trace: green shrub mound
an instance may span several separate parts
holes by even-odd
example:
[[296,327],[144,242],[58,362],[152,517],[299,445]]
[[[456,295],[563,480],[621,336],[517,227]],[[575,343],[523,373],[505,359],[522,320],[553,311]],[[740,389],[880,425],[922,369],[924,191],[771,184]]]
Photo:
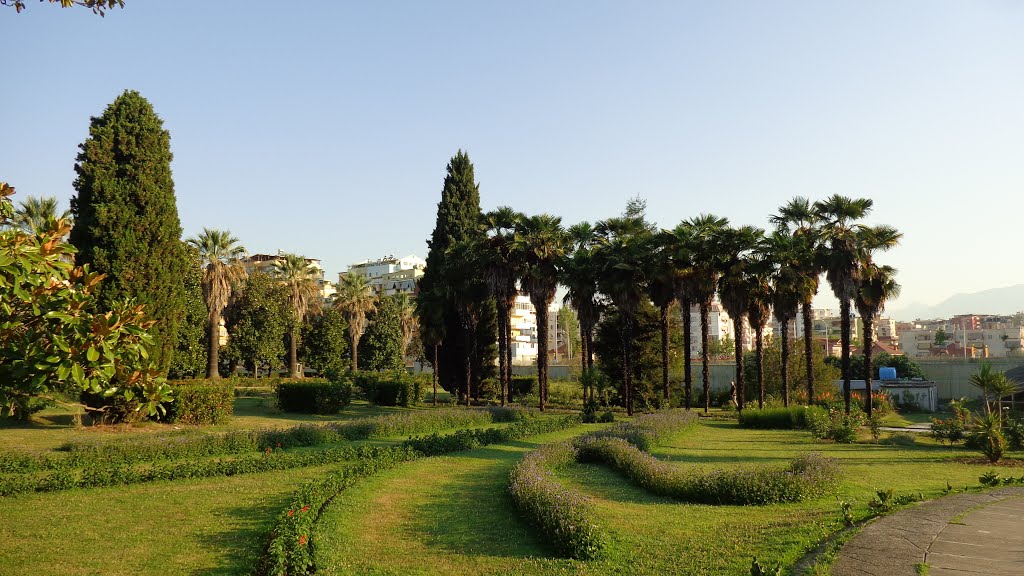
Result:
[[173,397],[173,401],[165,405],[167,412],[167,420],[172,423],[199,425],[221,424],[227,422],[233,414],[234,391],[231,382],[219,382],[208,380],[197,380],[195,381],[174,381],[171,386]]
[[679,409],[673,409],[642,415],[629,422],[624,422],[600,431],[592,433],[587,436],[605,438],[620,438],[645,451],[656,445],[665,437],[685,430],[695,425],[698,417],[695,412]]
[[534,376],[512,376],[509,385],[509,389],[510,397],[524,397],[534,394],[537,388],[537,378]]
[[422,374],[412,375],[404,372],[362,372],[355,374],[354,379],[367,401],[380,406],[396,406],[409,407],[417,405],[422,401],[425,389],[430,382]]
[[838,487],[840,476],[839,467],[833,460],[814,454],[803,455],[784,467],[772,466],[747,467],[734,470],[717,470],[707,473],[688,472],[678,466],[659,460],[620,438],[608,438],[589,436],[579,439],[577,445],[580,461],[607,464],[639,486],[658,495],[693,503],[745,505],[759,505],[800,501],[820,497],[833,491]]
[[[581,424],[578,415],[558,418],[533,418],[519,421],[505,428],[469,431],[474,441],[465,442],[465,430],[444,436],[435,435],[425,438],[413,438],[396,448],[380,449],[379,453],[331,475],[324,479],[312,481],[300,487],[292,498],[290,507],[278,516],[265,552],[256,569],[257,574],[278,576],[310,574],[314,572],[314,554],[310,541],[312,529],[326,507],[335,496],[358,480],[400,463],[422,457],[469,449],[495,442],[502,442],[520,439],[533,435],[566,429]],[[498,411],[504,418],[521,413],[514,410]]]
[[331,381],[316,379],[297,380],[280,382],[274,387],[278,406],[283,412],[290,412],[316,414],[335,414],[350,403],[352,391],[352,383],[346,380]]
[[554,478],[553,471],[576,462],[578,452],[571,442],[561,442],[545,446],[526,455],[511,471],[508,488],[517,509],[548,538],[560,553],[573,558],[584,560],[598,557],[604,548],[606,539],[600,528],[593,521],[593,506],[590,499],[576,491],[567,488]]
[[808,417],[827,416],[827,412],[823,408],[816,406],[793,406],[789,407],[768,408],[760,409],[745,408],[739,415],[739,425],[744,428],[757,429],[808,429]]

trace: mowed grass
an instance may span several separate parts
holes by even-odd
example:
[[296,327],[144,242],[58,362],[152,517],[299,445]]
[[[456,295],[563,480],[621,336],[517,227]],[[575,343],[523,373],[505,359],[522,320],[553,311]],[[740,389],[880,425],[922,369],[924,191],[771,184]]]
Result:
[[[652,496],[604,466],[576,465],[562,472],[564,482],[592,496],[598,509],[595,520],[611,537],[605,558],[585,563],[555,557],[542,538],[520,519],[504,490],[509,470],[524,453],[542,443],[576,435],[586,427],[507,446],[494,446],[458,455],[415,462],[372,479],[343,494],[328,509],[314,535],[318,569],[327,574],[663,574],[728,575],[748,573],[752,556],[790,567],[829,534],[841,528],[839,501],[832,497],[803,503],[753,507],[692,505]],[[658,457],[702,470],[763,464],[781,464],[802,453],[817,451],[840,460],[846,477],[837,497],[854,503],[857,516],[864,516],[875,488],[939,496],[948,481],[955,486],[973,485],[986,467],[952,463],[945,459],[965,452],[931,444],[907,447],[870,444],[840,445],[816,442],[803,431],[761,431],[740,429],[734,422],[705,422],[695,430],[675,437],[654,452]]]
[[336,465],[260,474],[48,493],[28,494],[0,499],[0,575],[49,574],[103,575],[248,574],[256,563],[276,515],[288,504],[290,495],[298,485],[340,467]]

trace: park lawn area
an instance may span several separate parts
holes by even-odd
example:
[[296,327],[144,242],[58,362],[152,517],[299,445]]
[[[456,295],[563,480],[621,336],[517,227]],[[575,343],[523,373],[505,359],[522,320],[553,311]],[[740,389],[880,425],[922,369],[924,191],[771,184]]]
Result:
[[[685,504],[651,495],[604,466],[574,465],[560,473],[565,483],[593,497],[597,508],[595,521],[611,535],[605,557],[585,563],[556,557],[534,530],[520,519],[505,491],[509,470],[524,453],[542,443],[562,439],[587,430],[586,426],[509,445],[488,447],[456,455],[411,463],[373,478],[342,494],[327,510],[313,535],[318,567],[324,574],[685,574],[748,574],[751,556],[790,567],[829,534],[841,529],[840,504],[834,497],[793,504],[743,507]],[[948,481],[955,486],[977,485],[979,475],[990,467],[948,462],[949,456],[974,454],[920,440],[921,445],[895,446],[866,443],[847,445],[817,442],[805,431],[745,430],[728,421],[708,421],[671,439],[653,452],[660,458],[703,469],[784,463],[802,453],[817,451],[840,460],[845,475],[837,497],[853,503],[855,516],[864,517],[875,489],[893,488],[898,493],[922,493],[928,498],[940,496]]]
[[105,575],[172,574],[248,574],[256,563],[273,522],[299,484],[339,468],[338,464],[268,473],[57,492],[24,494],[0,499],[0,575],[43,574],[100,574]]
[[901,413],[893,411],[885,414],[882,418],[882,425],[892,427],[907,427],[913,424],[927,424],[931,422],[932,418],[945,418],[949,414],[922,412],[907,412]]
[[306,423],[320,423],[411,411],[432,409],[430,405],[411,408],[374,406],[364,401],[355,401],[337,414],[327,415],[317,415],[281,412],[274,407],[272,398],[239,397],[234,399],[234,416],[227,423],[208,426],[196,426],[148,421],[133,425],[73,426],[72,421],[72,411],[64,408],[50,408],[34,415],[31,423],[25,425],[7,421],[0,421],[0,449],[43,450],[53,450],[68,442],[81,442],[110,440],[123,441],[135,435],[160,434],[211,434],[239,430],[267,428],[284,428]]

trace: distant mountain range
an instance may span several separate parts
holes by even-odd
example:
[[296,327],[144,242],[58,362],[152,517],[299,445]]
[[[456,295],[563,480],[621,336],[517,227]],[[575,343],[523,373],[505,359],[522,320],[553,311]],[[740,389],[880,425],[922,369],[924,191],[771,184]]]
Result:
[[1006,287],[990,289],[978,292],[957,294],[935,305],[912,303],[906,306],[896,307],[888,311],[888,315],[894,319],[907,321],[917,319],[946,318],[959,314],[1012,314],[1024,309],[1024,283]]

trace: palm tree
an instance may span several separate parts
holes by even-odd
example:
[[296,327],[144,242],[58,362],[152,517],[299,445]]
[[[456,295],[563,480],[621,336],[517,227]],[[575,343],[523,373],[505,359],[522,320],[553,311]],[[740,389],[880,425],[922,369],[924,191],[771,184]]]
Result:
[[523,265],[520,280],[524,290],[528,293],[536,311],[538,330],[538,366],[539,408],[543,410],[548,394],[548,360],[547,356],[548,334],[548,309],[554,298],[558,283],[559,273],[557,266],[561,263],[569,247],[569,238],[561,223],[561,218],[544,214],[524,218],[518,223],[515,234],[515,249]]
[[515,232],[517,224],[523,219],[524,215],[505,205],[484,215],[483,220],[486,237],[482,244],[482,268],[489,290],[495,298],[498,311],[498,344],[500,401],[502,406],[511,392],[511,317],[517,294],[517,280],[521,273],[521,267],[515,247]]
[[708,413],[710,405],[709,335],[709,320],[710,308],[715,295],[722,268],[722,246],[723,236],[729,224],[727,219],[708,214],[704,214],[682,223],[690,227],[693,240],[693,265],[689,283],[693,300],[700,308],[701,334],[702,380],[704,395],[704,411]]
[[403,360],[406,357],[409,345],[411,344],[413,337],[419,332],[418,318],[416,314],[415,304],[407,293],[398,293],[393,297],[399,317],[400,324],[402,335],[401,347]]
[[851,401],[850,388],[850,370],[851,306],[859,284],[861,255],[867,252],[887,249],[896,245],[901,235],[893,228],[885,226],[868,227],[855,222],[870,213],[873,203],[871,199],[853,199],[838,195],[834,195],[813,205],[821,224],[822,242],[828,245],[824,257],[826,277],[840,305],[841,323],[841,368],[843,376],[843,388],[845,411],[849,414]]
[[204,228],[203,233],[186,241],[199,251],[200,263],[203,268],[202,279],[202,291],[208,311],[209,331],[208,367],[207,376],[211,379],[219,379],[219,344],[221,316],[229,301],[235,285],[247,275],[242,260],[245,255],[245,248],[238,244],[239,240],[231,235],[229,231]]
[[[568,231],[571,243],[571,252],[563,261],[560,267],[562,271],[561,284],[566,287],[567,291],[562,303],[570,306],[577,312],[581,334],[581,374],[593,369],[593,331],[600,317],[600,305],[597,300],[597,273],[593,253],[597,239],[595,229],[588,222],[582,222],[570,227]],[[595,390],[590,386],[590,400],[594,399]],[[586,401],[587,389],[584,393]]]
[[765,398],[763,364],[763,332],[771,314],[771,303],[774,296],[771,283],[772,267],[770,260],[764,258],[759,246],[751,259],[746,271],[748,292],[748,305],[747,310],[748,320],[755,333],[755,360],[759,409],[764,407]]
[[798,196],[779,209],[779,214],[770,217],[770,221],[780,229],[790,232],[796,240],[794,259],[794,270],[801,280],[796,288],[801,295],[801,310],[806,368],[806,378],[808,405],[812,404],[815,396],[814,387],[812,307],[813,299],[818,292],[820,276],[823,271],[819,223],[819,217],[809,199]]
[[58,215],[57,208],[57,199],[53,197],[42,197],[28,196],[23,200],[21,200],[12,220],[13,224],[27,234],[40,234],[50,229],[54,223],[59,220],[70,221],[72,217],[69,209]]
[[873,327],[874,317],[882,311],[887,301],[897,297],[900,291],[900,286],[895,280],[896,270],[890,266],[879,266],[869,260],[862,264],[861,277],[855,299],[856,307],[861,317],[864,326],[863,341],[863,352],[866,371],[865,383],[866,387],[865,411],[868,417],[872,416],[873,405],[872,398],[872,378],[873,374],[872,361]]
[[674,237],[668,232],[652,234],[649,238],[646,250],[645,266],[648,274],[647,290],[648,296],[652,302],[659,310],[659,323],[661,339],[662,387],[664,400],[668,401],[670,397],[669,364],[669,308],[676,298],[679,275],[672,263],[672,241]]
[[1018,385],[1012,380],[1007,377],[1005,373],[994,372],[990,364],[986,361],[981,367],[978,373],[970,375],[968,382],[981,390],[985,404],[986,415],[991,417],[995,412],[997,420],[1001,421],[1001,411],[1000,402],[1002,397],[1018,392]]
[[365,276],[351,272],[341,277],[338,293],[335,297],[334,305],[345,317],[348,324],[348,330],[351,342],[352,364],[352,372],[358,372],[358,347],[359,341],[366,328],[366,315],[376,309],[377,298],[369,284]]
[[283,254],[274,263],[272,268],[274,276],[288,289],[290,309],[293,314],[289,338],[289,372],[291,378],[301,378],[302,374],[298,367],[297,351],[299,335],[302,323],[311,310],[319,307],[321,301],[318,280],[320,275],[315,267],[304,257],[296,254]]
[[676,279],[675,295],[680,305],[683,332],[685,409],[690,410],[692,395],[692,352],[691,348],[692,336],[692,306],[695,301],[697,291],[694,270],[694,255],[698,249],[692,228],[687,222],[683,222],[673,230],[666,233],[665,241],[670,251],[670,265]]
[[735,361],[736,369],[735,382],[737,397],[737,408],[743,410],[745,397],[744,384],[743,345],[743,321],[750,308],[750,288],[748,274],[750,263],[750,252],[757,246],[764,234],[763,230],[750,226],[726,229],[722,237],[723,260],[722,275],[719,281],[718,292],[723,307],[733,320],[734,330]]
[[772,308],[780,329],[782,399],[784,406],[789,406],[789,381],[788,377],[789,361],[789,322],[795,318],[797,308],[801,301],[800,287],[802,280],[796,266],[797,242],[794,237],[784,231],[777,230],[767,237],[763,245],[765,256],[772,264]]

